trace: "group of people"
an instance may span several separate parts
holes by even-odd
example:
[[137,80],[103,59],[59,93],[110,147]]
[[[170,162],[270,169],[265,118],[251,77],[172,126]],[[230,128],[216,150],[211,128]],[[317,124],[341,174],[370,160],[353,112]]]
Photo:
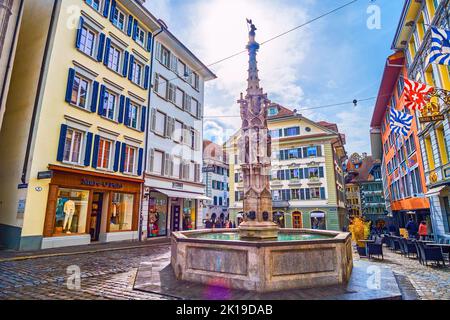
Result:
[[418,238],[421,240],[426,240],[426,238],[428,234],[428,230],[427,226],[426,221],[421,221],[419,225],[418,225],[411,217],[405,227],[408,232],[409,239],[410,238]]
[[226,219],[222,214],[218,219],[214,213],[210,219],[208,215],[207,215],[205,221],[204,219],[204,224],[206,229],[210,229],[227,228],[227,229],[236,228],[236,224],[231,221],[230,221],[228,217]]

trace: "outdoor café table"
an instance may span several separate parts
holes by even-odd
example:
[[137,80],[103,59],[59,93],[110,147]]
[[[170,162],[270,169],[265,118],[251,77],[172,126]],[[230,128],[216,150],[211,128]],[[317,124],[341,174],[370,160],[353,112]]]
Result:
[[442,251],[448,253],[449,253],[450,249],[450,244],[445,244],[433,243],[429,243],[425,245],[429,246],[440,247],[441,247]]

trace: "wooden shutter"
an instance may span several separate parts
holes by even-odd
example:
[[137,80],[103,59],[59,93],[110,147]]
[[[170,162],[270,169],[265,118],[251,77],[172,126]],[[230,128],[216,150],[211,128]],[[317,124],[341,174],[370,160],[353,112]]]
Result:
[[197,102],[197,118],[199,119],[203,118],[203,113],[202,104],[199,102]]
[[[88,132],[86,136],[86,146],[85,153],[84,164],[85,166],[89,166],[91,161],[92,145],[93,137],[93,133],[89,132]],[[94,155],[95,157],[95,154]]]
[[68,79],[67,83],[65,101],[71,104],[73,86],[74,82],[75,73],[75,69],[71,68],[70,67],[68,75]]
[[150,130],[154,132],[156,127],[156,110],[157,109],[153,108],[151,110],[151,123]]
[[157,61],[161,62],[161,44],[159,42],[155,42],[155,56],[157,60]]
[[159,74],[155,73],[154,80],[154,90],[157,94],[159,90]]
[[317,146],[317,156],[320,157],[322,156],[322,147],[321,146]]
[[114,164],[113,168],[114,172],[117,172],[119,170],[120,156],[121,146],[121,142],[117,141],[115,145],[115,149]]
[[185,110],[190,113],[191,111],[191,109],[192,97],[185,93],[184,95],[183,104],[184,110]]
[[164,174],[165,176],[169,176],[170,172],[170,155],[168,153],[164,153]]
[[65,143],[66,139],[68,126],[64,124],[61,125],[59,144],[58,147],[57,157],[57,161],[63,162],[64,158]]
[[123,64],[122,75],[123,77],[127,77],[128,69],[129,56],[129,52],[128,51],[124,51],[124,57]]
[[165,130],[164,134],[166,138],[170,138],[171,136],[170,127],[171,117],[167,116],[165,118]]
[[153,172],[154,164],[154,149],[150,149],[149,152],[149,171],[152,172]]
[[105,41],[105,34],[103,33],[101,33],[99,37],[98,48],[97,57],[97,61],[100,62],[102,61],[103,57]]
[[111,48],[111,40],[112,39],[108,38],[106,40],[105,52],[104,57],[104,65],[107,66],[109,62],[109,52]]
[[96,81],[94,81],[92,87],[91,104],[90,110],[95,113],[97,110],[97,106],[99,90],[99,83]]
[[132,34],[132,30],[133,22],[134,19],[133,16],[129,15],[128,19],[127,34],[129,36],[133,35]]
[[188,143],[189,139],[190,128],[187,126],[183,124],[183,143],[186,144]]
[[170,173],[169,173],[171,177],[174,175],[174,158],[171,154],[170,159]]
[[170,68],[173,72],[177,73],[178,64],[178,60],[176,56],[171,53],[170,56]]

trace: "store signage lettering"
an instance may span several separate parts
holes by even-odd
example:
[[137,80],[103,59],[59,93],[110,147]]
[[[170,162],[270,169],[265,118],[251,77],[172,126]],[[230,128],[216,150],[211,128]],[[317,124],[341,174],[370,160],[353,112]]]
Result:
[[123,185],[119,183],[108,182],[102,181],[98,181],[90,180],[85,178],[81,180],[81,185],[96,187],[110,188],[113,189],[122,189],[123,187]]
[[422,123],[434,122],[441,121],[445,119],[443,114],[439,114],[439,115],[430,116],[420,117],[419,120]]
[[182,183],[174,182],[173,181],[172,186],[174,189],[183,189],[183,185]]

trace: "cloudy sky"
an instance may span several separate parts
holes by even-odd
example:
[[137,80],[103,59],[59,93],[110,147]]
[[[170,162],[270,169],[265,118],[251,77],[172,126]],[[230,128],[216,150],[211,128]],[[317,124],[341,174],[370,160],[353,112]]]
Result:
[[[347,152],[370,152],[369,125],[375,100],[360,102],[356,108],[351,104],[327,108],[309,109],[321,106],[374,97],[377,94],[386,58],[392,52],[390,48],[404,0],[360,0],[346,8],[281,37],[262,45],[258,56],[261,84],[271,100],[292,109],[297,109],[304,115],[316,121],[324,120],[337,123],[340,131],[347,135]],[[146,5],[150,11],[166,22],[170,30],[207,65],[244,50],[248,39],[248,31],[245,18],[252,18],[257,27],[257,42],[262,42],[304,23],[348,2],[348,0],[147,0]],[[206,84],[205,97],[205,137],[219,143],[239,127],[240,122],[239,113],[238,99],[240,92],[245,91],[248,55],[242,54],[209,67],[219,78]],[[381,29],[371,29],[367,28],[368,7],[374,5],[379,6],[381,15]]]

